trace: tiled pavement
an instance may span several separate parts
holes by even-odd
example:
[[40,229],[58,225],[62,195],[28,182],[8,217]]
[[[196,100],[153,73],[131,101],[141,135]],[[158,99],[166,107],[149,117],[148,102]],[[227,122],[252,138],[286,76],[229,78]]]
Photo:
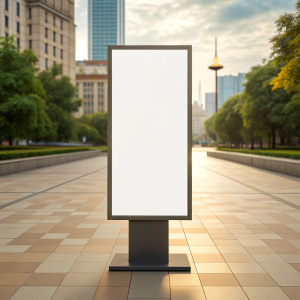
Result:
[[54,299],[86,300],[93,299],[194,299],[238,300],[249,299],[300,299],[300,183],[298,178],[290,177],[208,157],[200,150],[193,150],[193,221],[170,221],[170,253],[187,253],[192,267],[191,273],[143,272],[108,272],[108,266],[114,254],[128,251],[128,221],[106,221],[106,156],[94,158],[2,177],[0,183],[0,299]]

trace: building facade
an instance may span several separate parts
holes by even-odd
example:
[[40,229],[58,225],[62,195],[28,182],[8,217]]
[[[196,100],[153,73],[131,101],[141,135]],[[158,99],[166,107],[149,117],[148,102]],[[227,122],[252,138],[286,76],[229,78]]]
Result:
[[216,111],[216,104],[215,106],[216,100],[216,94],[214,93],[205,93],[205,109],[207,118],[211,117]]
[[125,0],[88,0],[88,56],[89,60],[94,60],[107,61],[107,45],[125,45]]
[[205,130],[204,123],[206,119],[206,111],[201,107],[203,106],[198,104],[198,101],[194,101],[193,105],[192,106],[192,134],[196,134],[200,136],[199,137],[203,138],[205,135]]
[[63,65],[63,74],[69,76],[74,84],[75,82],[75,36],[74,13],[74,0],[0,0],[0,13],[1,19],[0,32],[0,36],[16,35],[17,44],[21,50],[28,49],[32,49],[38,57],[38,63],[37,67],[40,72],[51,66],[55,62]]
[[225,101],[229,98],[233,96],[238,93],[242,93],[244,89],[243,84],[245,81],[244,79],[245,73],[238,73],[238,75],[237,76],[229,75],[222,76],[218,76],[218,108],[221,108]]
[[84,114],[92,114],[96,112],[106,112],[108,109],[108,84],[107,61],[76,61],[76,78],[77,98],[81,98],[83,101],[82,105],[76,114],[78,117]]

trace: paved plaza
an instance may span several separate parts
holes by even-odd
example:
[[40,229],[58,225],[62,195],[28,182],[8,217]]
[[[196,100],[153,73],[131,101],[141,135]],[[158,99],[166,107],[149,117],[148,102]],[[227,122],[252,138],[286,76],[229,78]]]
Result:
[[271,299],[300,299],[300,179],[209,157],[200,149],[193,149],[193,221],[169,221],[170,253],[187,253],[191,266],[191,273],[145,272],[108,272],[108,266],[115,253],[128,252],[128,221],[106,221],[106,187],[107,157],[103,156],[16,174],[0,177],[0,299],[41,300],[45,299],[82,300],[99,299],[103,300],[140,299],[216,300]]

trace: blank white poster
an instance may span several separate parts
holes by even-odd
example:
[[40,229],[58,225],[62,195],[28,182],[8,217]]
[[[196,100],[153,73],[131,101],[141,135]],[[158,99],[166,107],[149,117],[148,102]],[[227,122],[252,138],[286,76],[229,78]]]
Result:
[[188,216],[188,101],[188,53],[187,49],[177,50],[113,49],[112,54],[112,167],[112,191],[112,216]]

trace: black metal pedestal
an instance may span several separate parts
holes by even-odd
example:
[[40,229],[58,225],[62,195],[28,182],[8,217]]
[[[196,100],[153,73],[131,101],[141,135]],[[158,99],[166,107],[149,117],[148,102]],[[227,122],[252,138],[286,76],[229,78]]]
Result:
[[190,265],[186,254],[170,254],[169,256],[168,220],[158,221],[129,221],[129,254],[116,254],[113,259],[109,267],[109,271],[190,271]]

